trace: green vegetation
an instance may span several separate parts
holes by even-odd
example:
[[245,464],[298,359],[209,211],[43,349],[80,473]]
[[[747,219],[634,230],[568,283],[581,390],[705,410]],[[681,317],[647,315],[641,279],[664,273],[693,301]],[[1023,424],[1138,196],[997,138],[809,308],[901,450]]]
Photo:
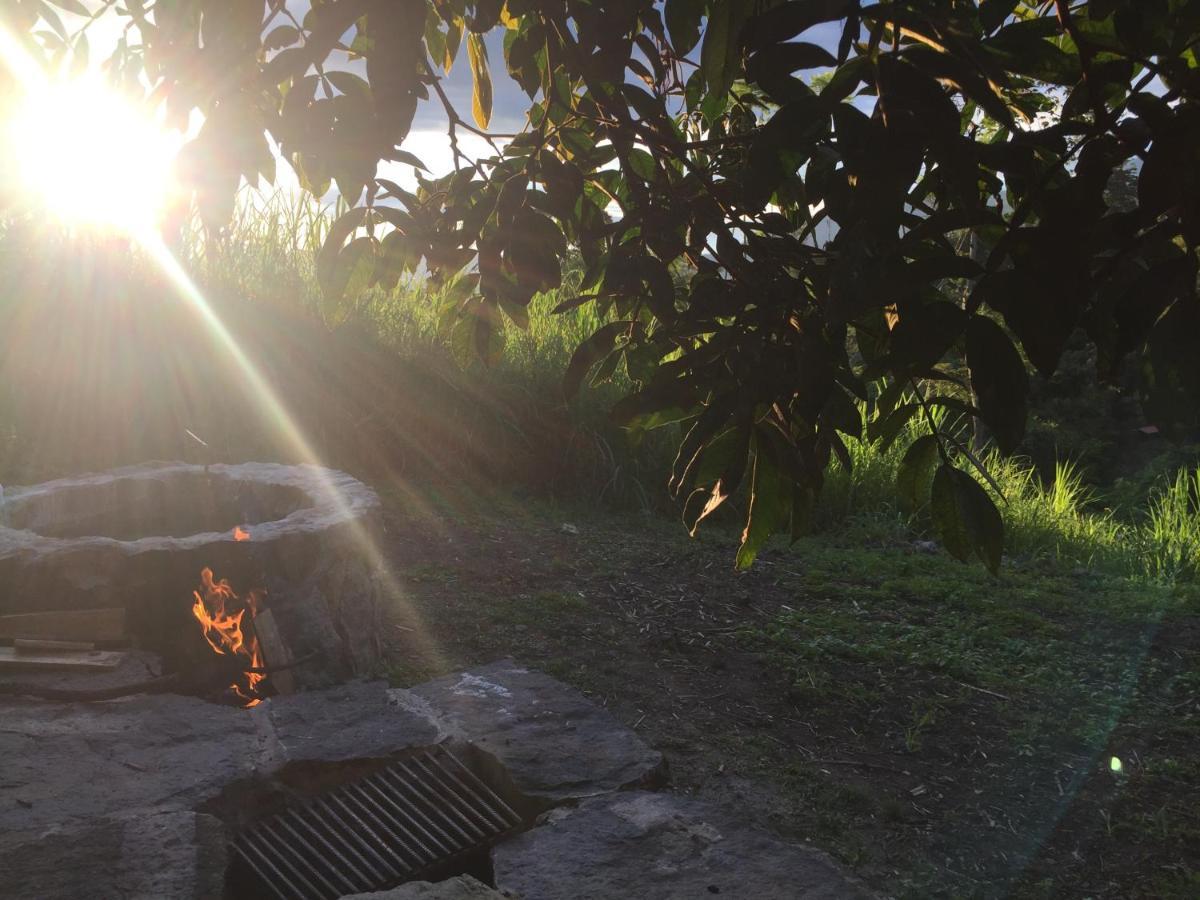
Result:
[[[285,164],[314,198],[336,190],[346,203],[328,227],[306,234],[326,322],[364,317],[392,336],[438,334],[456,359],[494,363],[514,331],[527,330],[572,351],[562,380],[565,393],[625,370],[613,416],[638,430],[673,421],[678,455],[667,484],[690,531],[732,501],[744,523],[735,563],[746,569],[770,535],[801,532],[829,465],[863,429],[855,398],[887,413],[890,432],[913,420],[928,432],[914,454],[928,480],[898,466],[905,501],[928,501],[930,526],[950,554],[998,570],[1007,538],[986,473],[928,411],[947,405],[972,417],[1005,454],[1021,448],[1032,403],[1062,399],[1040,390],[1066,358],[1081,351],[1102,379],[1117,380],[1127,359],[1139,361],[1145,413],[1161,430],[1186,439],[1200,434],[1197,276],[1200,241],[1200,83],[1196,78],[1200,18],[1187,0],[983,0],[972,2],[813,0],[639,0],[618,4],[483,0],[325,0],[321,4],[245,3],[218,10],[198,1],[105,6],[71,33],[53,8],[82,9],[75,0],[14,0],[4,19],[49,70],[86,65],[86,30],[99,20],[139,35],[111,48],[105,65],[122,83],[146,90],[170,122],[202,122],[180,155],[179,185],[214,233],[227,227],[239,185],[271,181]],[[369,285],[389,290],[419,270],[447,285],[434,321],[362,309]],[[436,175],[404,146],[422,101],[437,110],[448,131],[454,170]],[[583,262],[566,299],[594,310],[565,331],[528,328],[539,295],[564,286],[563,259],[572,253]],[[1091,429],[1070,430],[1057,414],[1039,420],[1040,437],[1091,455],[1117,435],[1096,403]],[[494,66],[529,98],[515,132],[491,133]],[[470,114],[455,107],[453,77],[471,75]],[[466,130],[487,148],[468,157],[457,139]],[[383,162],[411,168],[413,181],[397,184]]]
[[[502,383],[540,408],[565,413],[597,452],[585,456],[589,470],[565,482],[574,487],[559,499],[604,503],[621,508],[664,510],[660,486],[666,481],[677,436],[672,427],[643,433],[639,444],[609,421],[607,411],[628,387],[629,378],[623,366],[567,404],[560,392],[561,375],[578,343],[598,326],[594,307],[580,306],[555,314],[557,304],[576,293],[580,271],[567,267],[564,286],[535,295],[529,306],[528,328],[509,330],[504,354],[489,367],[456,350],[452,316],[445,313],[459,295],[454,283],[440,287],[413,275],[389,289],[376,286],[363,292],[329,321],[312,262],[314,248],[330,225],[331,215],[306,196],[275,195],[265,200],[247,191],[222,242],[208,242],[199,223],[189,232],[182,254],[203,284],[273,306],[291,306],[295,313],[325,320],[327,325],[353,332],[403,359],[426,359],[465,369],[466,382],[480,385]],[[1066,459],[1057,461],[1046,478],[1029,459],[991,454],[982,461],[993,481],[992,493],[1007,520],[1005,555],[1022,561],[1045,560],[1163,583],[1191,582],[1200,569],[1200,470],[1187,465],[1188,456],[1169,450],[1162,460],[1175,463],[1134,488],[1128,483],[1120,484],[1122,506],[1087,482],[1088,473]],[[845,532],[868,539],[933,538],[927,507],[910,510],[897,493],[897,475],[908,448],[927,431],[921,419],[909,419],[890,442],[871,438],[870,412],[861,408],[868,425],[863,437],[844,437],[850,466],[834,458],[810,521],[812,532]],[[940,428],[962,431],[944,409],[933,410]],[[527,444],[532,454],[553,448],[537,448],[531,437]],[[1061,416],[1061,399],[1047,408]]]

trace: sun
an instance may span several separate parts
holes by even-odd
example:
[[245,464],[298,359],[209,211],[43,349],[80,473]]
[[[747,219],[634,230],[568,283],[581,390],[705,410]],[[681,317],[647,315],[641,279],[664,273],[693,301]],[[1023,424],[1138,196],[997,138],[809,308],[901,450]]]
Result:
[[155,226],[171,196],[173,162],[184,139],[160,127],[143,108],[118,93],[100,78],[86,75],[66,81],[45,81],[27,87],[8,118],[4,135],[15,183],[27,201],[65,223],[101,227],[136,235]]

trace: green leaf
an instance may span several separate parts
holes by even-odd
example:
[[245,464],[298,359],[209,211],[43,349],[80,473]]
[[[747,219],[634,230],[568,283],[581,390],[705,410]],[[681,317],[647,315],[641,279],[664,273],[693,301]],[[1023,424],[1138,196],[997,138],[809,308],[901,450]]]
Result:
[[263,40],[263,48],[268,51],[276,50],[294,45],[299,39],[301,33],[292,25],[280,25],[272,30]]
[[664,16],[674,51],[680,57],[684,56],[694,48],[699,39],[701,22],[705,9],[705,0],[665,0]]
[[50,4],[73,14],[86,18],[90,18],[92,14],[79,0],[47,0]]
[[387,158],[397,162],[400,162],[429,172],[430,171],[420,159],[410,152],[397,148],[389,152]]
[[324,287],[322,315],[328,325],[335,326],[345,320],[354,303],[372,283],[375,271],[377,244],[374,238],[364,236],[353,240],[338,254],[332,275]]
[[701,49],[701,67],[707,83],[709,96],[724,97],[737,76],[739,52],[738,38],[741,26],[747,17],[748,5],[738,2],[717,2],[712,4]]
[[746,523],[736,557],[736,567],[740,570],[750,568],[769,536],[789,523],[791,511],[791,483],[783,474],[769,454],[763,450],[764,441],[757,441],[751,487],[750,503]]
[[1004,537],[1003,521],[998,510],[984,489],[968,474],[947,464],[941,464],[934,475],[931,494],[931,513],[934,525],[947,551],[960,560],[966,562],[974,555],[980,559],[994,575],[998,572],[1002,556]]
[[885,452],[896,439],[907,424],[921,409],[920,403],[910,402],[900,405],[886,415],[870,423],[867,430],[868,439],[872,441],[880,440],[880,452]]
[[338,258],[348,237],[359,227],[365,224],[369,210],[364,207],[353,207],[346,212],[331,224],[323,244],[316,257],[316,271],[318,282],[326,293],[331,292]]
[[561,282],[561,261],[565,253],[565,240],[559,227],[549,217],[527,207],[518,210],[513,220],[512,233],[507,256],[513,267],[518,282],[534,290],[547,290],[557,287]]
[[481,35],[470,33],[467,40],[468,57],[473,81],[472,112],[475,123],[480,129],[486,129],[490,121],[492,110],[492,85],[488,63],[487,48]]
[[578,346],[569,362],[564,376],[562,389],[565,398],[570,399],[577,395],[584,379],[590,370],[613,351],[617,337],[629,329],[629,321],[616,321],[604,325]]
[[1000,326],[985,316],[977,315],[972,317],[967,330],[967,361],[978,406],[983,418],[991,429],[997,445],[1003,453],[1012,453],[1023,438],[1026,424],[1029,383],[1023,360],[1013,344]]
[[690,535],[694,537],[701,522],[715,511],[737,491],[745,473],[752,432],[749,421],[745,421],[730,428],[715,438],[702,450],[700,459],[695,469],[694,483],[701,486],[689,496],[684,511],[683,518]]
[[922,506],[928,494],[935,466],[939,458],[939,441],[935,435],[928,434],[918,437],[907,449],[898,468],[896,478],[896,488],[901,510],[910,515]]

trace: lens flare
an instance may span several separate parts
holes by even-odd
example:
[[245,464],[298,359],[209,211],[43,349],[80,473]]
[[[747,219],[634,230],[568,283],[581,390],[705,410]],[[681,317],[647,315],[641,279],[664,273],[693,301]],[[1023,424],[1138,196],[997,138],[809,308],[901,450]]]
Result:
[[4,140],[13,166],[14,186],[33,204],[65,223],[105,227],[132,234],[153,227],[171,196],[173,162],[183,138],[162,128],[141,108],[95,76],[85,75],[65,81],[42,81],[27,85],[6,122]]

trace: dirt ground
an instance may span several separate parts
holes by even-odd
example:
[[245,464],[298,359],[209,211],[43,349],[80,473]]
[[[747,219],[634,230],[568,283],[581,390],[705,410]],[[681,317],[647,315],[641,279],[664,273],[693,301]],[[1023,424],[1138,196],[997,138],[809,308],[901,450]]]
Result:
[[387,549],[397,581],[386,638],[393,682],[404,686],[454,669],[508,656],[574,684],[667,757],[672,789],[753,810],[765,827],[828,851],[884,894],[899,897],[1200,897],[1200,622],[1195,603],[1147,602],[1143,587],[1020,564],[996,579],[913,545],[854,547],[816,539],[771,550],[747,573],[734,573],[729,533],[690,542],[674,522],[472,501],[469,515],[442,501],[415,501],[411,496],[387,499]]

